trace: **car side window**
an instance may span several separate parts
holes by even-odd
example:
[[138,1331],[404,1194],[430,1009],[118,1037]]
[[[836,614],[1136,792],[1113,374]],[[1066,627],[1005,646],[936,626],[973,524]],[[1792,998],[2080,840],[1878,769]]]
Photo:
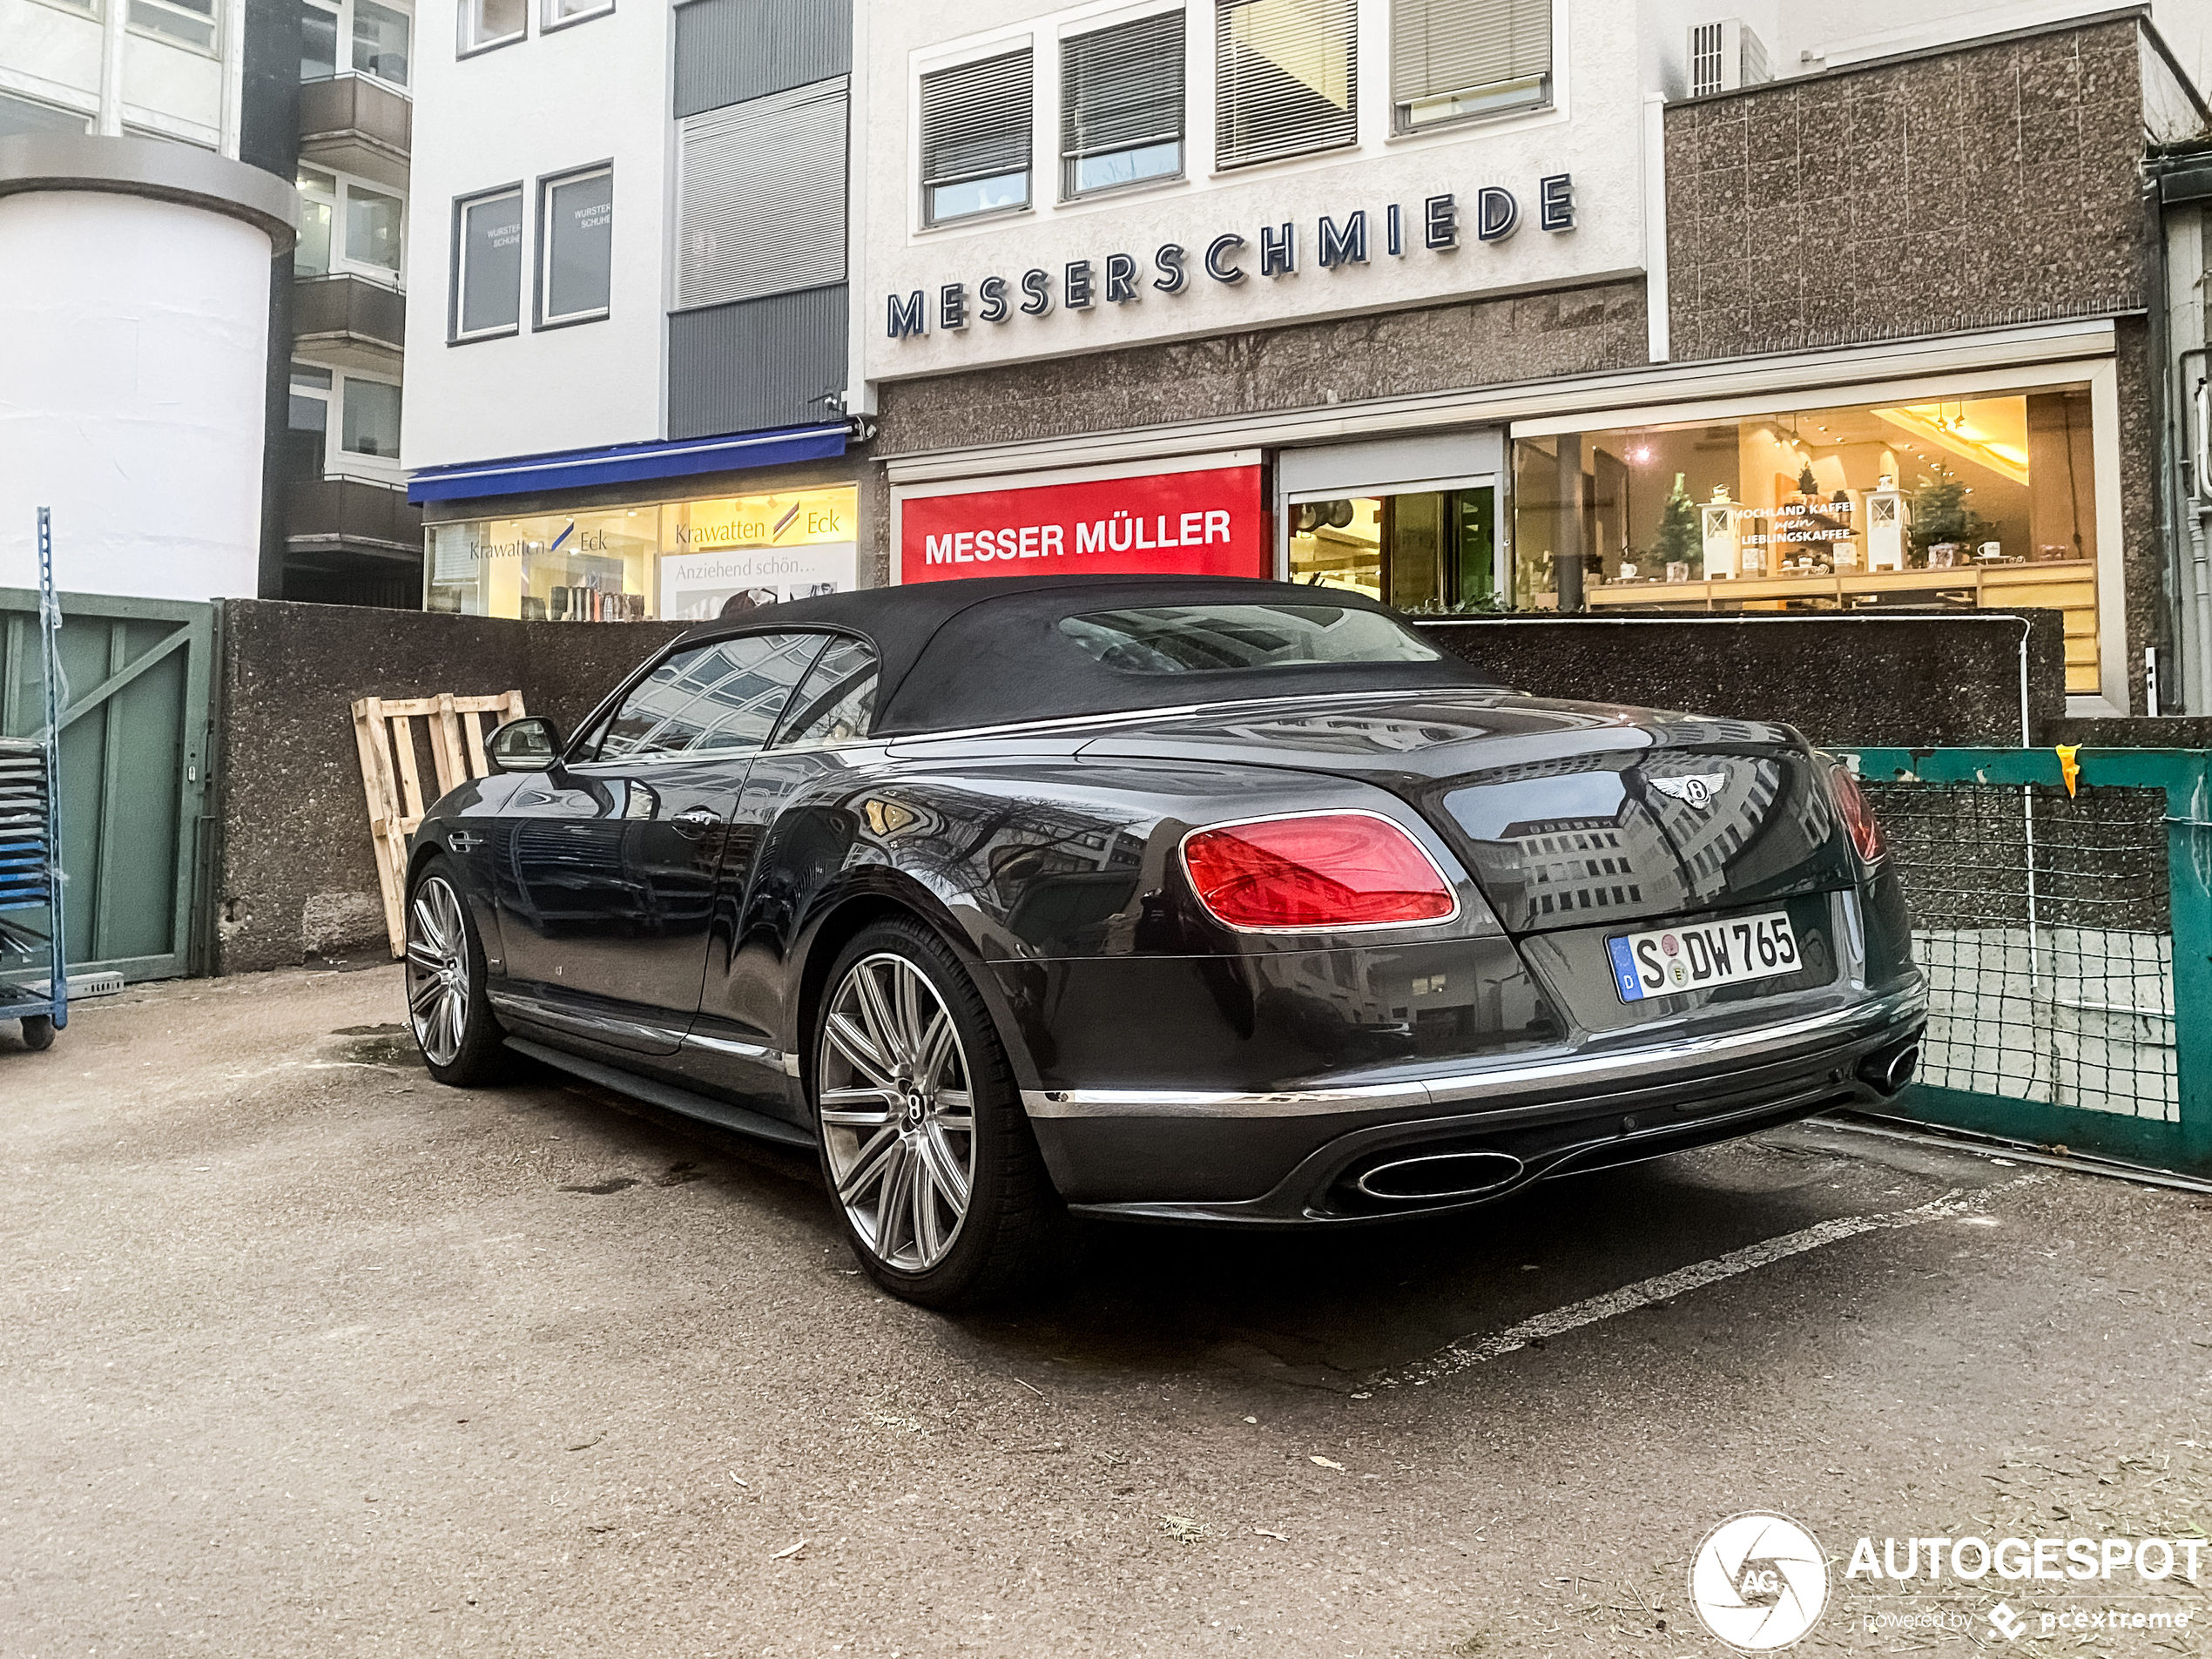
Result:
[[624,698],[597,745],[592,759],[601,761],[637,761],[686,755],[743,755],[765,745],[795,688],[822,650],[825,636],[811,632],[746,635],[679,651],[659,664]]
[[813,748],[857,740],[868,735],[879,681],[877,656],[870,646],[853,638],[836,637],[826,647],[794,698],[774,744],[778,749]]

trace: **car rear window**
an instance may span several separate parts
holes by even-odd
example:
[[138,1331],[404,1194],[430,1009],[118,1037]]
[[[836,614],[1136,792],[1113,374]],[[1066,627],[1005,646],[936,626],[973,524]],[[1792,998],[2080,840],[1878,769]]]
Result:
[[1441,654],[1393,619],[1372,610],[1325,604],[1204,604],[1126,609],[1088,613],[1062,618],[1058,630],[1096,663],[1125,672],[1156,675],[1351,664],[1370,664],[1439,661]]

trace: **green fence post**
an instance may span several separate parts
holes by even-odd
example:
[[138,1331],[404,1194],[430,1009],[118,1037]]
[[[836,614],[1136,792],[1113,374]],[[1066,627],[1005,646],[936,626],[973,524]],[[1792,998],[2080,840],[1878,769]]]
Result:
[[2212,788],[2207,787],[2212,756],[2201,752],[2189,756],[2182,774],[2168,782],[2166,793],[2177,1095],[2182,1156],[2195,1174],[2212,1174]]

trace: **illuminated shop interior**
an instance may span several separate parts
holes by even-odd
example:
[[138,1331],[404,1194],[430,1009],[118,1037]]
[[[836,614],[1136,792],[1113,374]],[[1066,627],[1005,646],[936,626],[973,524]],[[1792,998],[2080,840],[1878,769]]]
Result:
[[1487,485],[1455,489],[1294,502],[1290,508],[1290,575],[1292,581],[1351,589],[1412,612],[1479,609],[1495,600],[1495,489]]
[[856,581],[857,490],[845,486],[751,496],[641,503],[593,510],[462,521],[427,527],[426,608],[431,610],[551,622],[599,622],[659,618],[704,622],[821,592],[851,590]]
[[2086,387],[2009,395],[1831,408],[1520,439],[1514,445],[1515,597],[1521,606],[1613,611],[1656,609],[1756,612],[1931,605],[1959,608],[2036,606],[2065,611],[2068,691],[2088,695],[2099,691],[2095,573],[2097,550],[2091,410]]

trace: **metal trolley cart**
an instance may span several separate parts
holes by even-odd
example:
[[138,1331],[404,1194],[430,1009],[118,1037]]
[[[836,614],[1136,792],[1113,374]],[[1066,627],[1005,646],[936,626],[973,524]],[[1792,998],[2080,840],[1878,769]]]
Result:
[[58,753],[60,681],[57,651],[60,616],[52,583],[50,515],[39,509],[40,623],[44,685],[44,718],[41,737],[32,739],[0,738],[0,1016],[19,1019],[24,1042],[31,1049],[45,1049],[67,1021],[68,989],[59,836]]

